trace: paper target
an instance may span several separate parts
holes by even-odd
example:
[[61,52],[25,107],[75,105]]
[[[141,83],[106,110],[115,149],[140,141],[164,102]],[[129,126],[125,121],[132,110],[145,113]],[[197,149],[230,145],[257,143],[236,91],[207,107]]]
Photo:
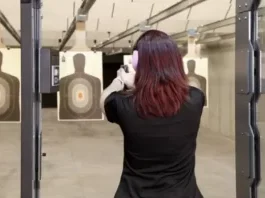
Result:
[[189,82],[189,85],[197,88],[201,90],[202,88],[200,81],[196,78],[192,77],[190,77],[188,78]]
[[69,85],[68,90],[69,88],[68,95],[69,99],[68,101],[69,103],[68,104],[71,110],[76,113],[81,114],[85,113],[91,110],[92,104],[93,106],[93,102],[92,91],[93,93],[92,87],[90,83],[84,79],[80,78],[76,78],[78,79],[74,79]]
[[5,114],[10,107],[10,88],[8,83],[5,79],[1,78],[0,79],[0,115],[1,115]]
[[132,55],[124,55],[123,58],[123,64],[126,65],[130,65],[128,66],[132,65]]
[[58,119],[61,121],[80,121],[99,120],[103,120],[103,115],[99,105],[100,95],[103,89],[102,77],[103,73],[102,68],[102,52],[79,52],[69,51],[67,52],[60,52],[60,91],[58,95]]
[[21,69],[21,60],[20,56],[21,52],[20,49],[2,49],[1,47],[0,52],[0,122],[9,123],[20,122],[20,89]]
[[209,91],[208,84],[208,78],[209,80],[208,73],[208,59],[206,58],[185,58],[183,59],[184,65],[184,69],[189,81],[189,85],[197,88],[204,92],[206,99],[205,107],[208,107],[209,102],[208,91]]

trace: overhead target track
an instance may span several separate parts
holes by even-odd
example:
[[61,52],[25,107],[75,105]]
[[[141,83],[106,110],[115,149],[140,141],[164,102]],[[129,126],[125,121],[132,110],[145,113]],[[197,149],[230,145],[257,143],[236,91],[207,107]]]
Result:
[[109,45],[120,40],[129,36],[141,30],[138,28],[144,23],[150,26],[162,21],[185,10],[197,5],[201,3],[207,1],[205,0],[184,0],[180,2],[175,4],[164,10],[155,15],[136,25],[126,30],[111,38],[106,41],[103,42],[95,47],[97,50]]
[[[76,29],[76,26],[77,20],[76,16],[75,16],[69,27],[66,32],[65,35],[62,40],[61,44],[59,46],[59,50],[62,50],[65,46],[73,34]],[[97,0],[84,0],[81,5],[79,9],[78,10],[77,16],[83,15],[87,15],[89,11],[92,7],[96,1]]]
[[15,29],[9,21],[2,11],[0,11],[0,22],[2,25],[12,36],[20,45],[21,43],[21,38],[17,31]]

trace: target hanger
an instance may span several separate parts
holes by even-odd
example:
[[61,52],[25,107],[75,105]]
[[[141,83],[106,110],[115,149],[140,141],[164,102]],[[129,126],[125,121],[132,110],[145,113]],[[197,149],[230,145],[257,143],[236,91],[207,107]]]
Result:
[[91,51],[91,49],[87,46],[87,42],[86,27],[87,15],[78,15],[76,18],[76,28],[74,33],[75,37],[74,44],[70,51]]
[[200,52],[201,46],[196,43],[198,38],[198,35],[196,30],[195,29],[191,29],[187,31],[188,41],[188,52],[186,56],[184,57],[187,58],[191,58],[193,59],[200,58]]

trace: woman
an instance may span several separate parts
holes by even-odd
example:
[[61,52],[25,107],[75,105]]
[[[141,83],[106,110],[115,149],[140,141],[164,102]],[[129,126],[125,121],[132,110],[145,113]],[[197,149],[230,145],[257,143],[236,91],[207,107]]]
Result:
[[[204,94],[198,89],[193,87],[189,87],[183,67],[182,57],[174,41],[166,34],[160,31],[152,30],[144,33],[137,42],[133,54],[132,62],[135,72],[131,68],[127,74],[123,69],[119,69],[117,78],[113,80],[112,84],[104,90],[101,99],[101,106],[109,122],[116,123],[121,127],[124,137],[124,157],[123,170],[119,186],[114,198],[204,198],[197,186],[194,170],[195,168],[195,160],[196,140],[205,99]],[[123,91],[124,87],[128,88],[132,91]]]

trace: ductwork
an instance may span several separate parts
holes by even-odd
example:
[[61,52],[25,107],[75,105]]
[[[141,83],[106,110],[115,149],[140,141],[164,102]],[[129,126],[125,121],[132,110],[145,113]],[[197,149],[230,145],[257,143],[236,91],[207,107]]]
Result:
[[3,13],[4,12],[0,11],[0,22],[2,25],[12,36],[20,45],[21,43],[21,38],[17,31],[15,29],[11,24]]
[[[61,43],[59,47],[60,52],[63,48],[64,48],[66,44],[69,40],[73,34],[76,28],[77,18],[78,17],[75,17],[70,25],[70,26],[66,32],[64,38],[63,38]],[[96,0],[84,0],[78,11],[77,16],[83,15],[87,15],[89,11],[92,7],[94,4]]]
[[182,0],[181,2],[177,3],[170,7],[147,19],[143,22],[142,22],[115,36],[100,44],[96,46],[96,49],[99,49],[105,46],[109,45],[113,43],[129,36],[139,31],[143,23],[145,23],[150,26],[166,19],[174,15],[203,2],[207,0]]

